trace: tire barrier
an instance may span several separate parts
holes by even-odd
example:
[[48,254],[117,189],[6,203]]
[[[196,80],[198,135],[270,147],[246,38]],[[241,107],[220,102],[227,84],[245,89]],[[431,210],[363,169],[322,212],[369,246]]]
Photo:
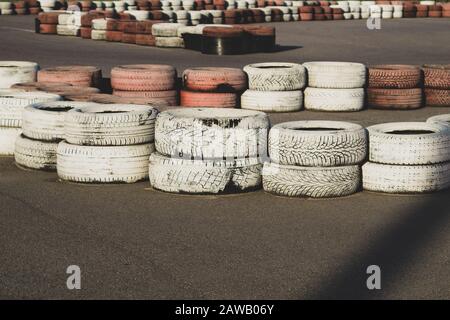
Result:
[[102,77],[101,69],[97,67],[91,66],[58,66],[60,67],[55,67],[43,69],[39,71],[37,76],[38,82],[50,82],[59,83],[57,82],[67,83],[78,86],[92,87],[99,87]]
[[424,73],[424,88],[425,102],[427,106],[445,107],[450,106],[450,65],[424,65],[422,69],[423,69]]
[[37,77],[37,73],[39,68],[38,64],[34,62],[18,61],[0,61],[0,89],[10,88],[12,85],[17,84],[36,81]]

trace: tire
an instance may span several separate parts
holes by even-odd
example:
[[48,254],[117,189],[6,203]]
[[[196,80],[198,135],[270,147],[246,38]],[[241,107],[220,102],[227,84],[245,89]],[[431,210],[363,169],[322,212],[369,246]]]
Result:
[[154,139],[154,133],[155,121],[158,111],[150,106],[113,104],[105,105],[91,105],[75,108],[67,112],[65,116],[64,127],[65,140],[69,143],[79,145],[102,146],[115,146],[140,144],[152,142]]
[[303,105],[303,94],[301,90],[295,91],[266,91],[246,90],[241,97],[241,108],[245,109],[268,112],[287,112],[298,111],[302,109]]
[[40,24],[39,27],[39,33],[42,34],[57,34],[57,25],[55,24]]
[[59,143],[57,151],[57,172],[60,179],[68,181],[86,183],[134,183],[148,178],[148,159],[150,155],[154,150],[154,144],[146,144],[127,146],[82,146],[69,144],[64,141]]
[[450,125],[450,114],[441,114],[443,115],[439,115],[428,118],[427,123],[435,123],[439,124]]
[[151,46],[155,46],[155,39],[153,35],[149,34],[137,34],[136,37],[136,44],[139,45]]
[[67,36],[79,36],[80,34],[80,27],[72,25],[64,25],[58,24],[57,27],[57,33],[58,35]]
[[330,167],[323,168],[317,167],[307,167],[282,165],[266,162],[262,171],[263,179],[263,187],[266,192],[284,196],[295,197],[328,198],[347,196],[355,193],[359,191],[361,187],[361,171],[360,167],[356,165],[352,166]]
[[23,135],[26,137],[37,140],[54,142],[64,139],[64,119],[67,112],[68,111],[74,108],[92,105],[91,103],[85,102],[57,101],[55,102],[37,103],[25,107],[23,112],[22,125]]
[[85,87],[98,86],[100,81],[102,77],[102,73],[100,68],[93,66],[79,66],[76,65],[72,66],[61,66],[43,69],[39,71],[37,77],[39,82],[55,82],[68,83],[75,86],[83,86]]
[[238,159],[233,161],[219,160],[210,160],[206,161],[198,160],[191,160],[166,157],[158,153],[154,153],[150,156],[149,173],[149,178],[151,186],[156,189],[168,192],[179,193],[210,194],[214,194],[249,191],[260,188],[261,182],[261,174],[262,164],[255,158]]
[[113,89],[127,91],[161,91],[172,90],[175,88],[176,74],[176,70],[174,67],[167,65],[161,65],[143,64],[141,65],[124,65],[113,68],[111,72],[111,84]]
[[368,162],[362,167],[363,173],[363,189],[371,191],[389,193],[422,193],[433,192],[448,189],[450,186],[450,162],[439,164],[412,166],[391,165]]
[[446,162],[450,160],[450,128],[444,125],[421,122],[399,122],[395,123],[388,123],[375,125],[367,128],[369,135],[369,161],[378,163],[402,165],[422,165]]
[[364,107],[364,88],[346,89],[328,89],[308,87],[306,88],[304,93],[305,97],[305,109],[319,111],[336,111],[340,112],[351,111],[361,111]]
[[177,32],[178,28],[183,27],[184,27],[184,25],[176,23],[157,23],[152,26],[152,35],[156,37],[177,37]]
[[175,37],[161,37],[155,36],[155,46],[158,47],[177,48],[184,48],[184,43],[183,38]]
[[366,68],[363,64],[346,62],[307,62],[302,65],[307,68],[308,75],[308,84],[310,87],[335,89],[358,88],[364,87],[366,79]]
[[39,68],[38,64],[34,62],[18,61],[0,61],[0,89],[4,89],[9,88],[13,85],[19,83],[32,82],[36,81],[37,77],[37,72]]
[[267,136],[269,129],[269,119],[264,113],[244,110],[232,110],[199,108],[200,109],[181,109],[169,110],[161,113],[156,120],[155,133],[155,141],[156,150],[163,155],[181,158],[194,159],[227,159],[266,156],[267,152]]
[[31,104],[36,103],[43,102],[58,101],[62,99],[59,95],[42,92],[15,92],[13,91],[9,93],[7,92],[0,92],[0,126],[7,127],[21,127],[22,123],[22,113],[25,107]]
[[15,159],[15,162],[22,167],[34,169],[52,171],[56,171],[56,155],[58,144],[57,142],[47,142],[35,140],[30,139],[22,135],[16,138],[14,155]]
[[291,63],[259,63],[255,64],[246,65],[243,70],[247,73],[249,81],[249,89],[261,91],[281,91],[300,90],[305,86],[306,80],[306,71],[305,67],[299,64]]
[[178,90],[158,91],[126,91],[114,90],[113,94],[118,97],[131,98],[144,98],[150,101],[154,100],[156,104],[162,100],[166,101],[169,106],[178,106]]
[[94,40],[106,40],[106,30],[94,30],[94,28],[91,32],[91,39]]
[[206,92],[196,92],[184,90],[180,90],[180,106],[187,107],[199,107],[222,108],[235,108],[238,102],[236,93],[228,93]]
[[208,92],[239,92],[245,90],[247,86],[247,78],[245,74],[241,69],[234,68],[203,67],[205,68],[196,68],[186,69],[183,73],[182,77],[183,81],[183,87],[189,90]]
[[346,122],[334,121],[292,121],[278,124],[272,127],[269,134],[269,154],[271,161],[278,164],[287,165],[326,167],[353,165],[363,162],[367,158],[368,140],[366,131],[361,125]]
[[422,88],[406,89],[389,89],[367,88],[367,100],[369,108],[382,109],[401,109],[399,110],[416,109],[421,108],[423,104]]
[[141,21],[149,19],[149,11],[141,10],[129,10],[124,12],[127,13],[134,17],[137,21]]
[[425,87],[430,88],[446,90],[450,90],[450,65],[423,65],[424,77],[424,81]]
[[16,140],[18,136],[20,136],[21,132],[21,128],[12,128],[0,127],[0,156],[10,156],[14,155],[15,143]]
[[450,105],[450,89],[446,90],[433,89],[425,88],[424,92],[425,96],[426,105],[428,106],[439,107],[449,107]]
[[420,68],[415,66],[409,65],[380,65],[376,66],[369,67],[368,74],[369,72],[369,81],[368,86],[374,88],[383,88],[404,89],[415,88],[420,87],[421,84],[422,72]]

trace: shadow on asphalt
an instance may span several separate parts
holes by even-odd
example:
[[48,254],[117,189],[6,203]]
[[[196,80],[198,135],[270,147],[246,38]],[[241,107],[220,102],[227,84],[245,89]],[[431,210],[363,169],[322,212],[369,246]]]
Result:
[[[348,264],[341,267],[339,272],[329,281],[323,283],[316,293],[306,299],[376,299],[383,298],[383,293],[387,293],[389,289],[402,276],[402,271],[409,265],[414,263],[415,258],[423,248],[427,247],[437,229],[442,225],[446,224],[450,218],[450,189],[431,195],[432,199],[408,214],[405,218],[383,232],[372,243],[365,253],[359,256],[355,256]],[[370,264],[379,266],[381,270],[381,290],[367,290],[366,281],[369,276],[365,271]]]
[[302,47],[304,46],[287,45],[276,45],[273,51],[274,52],[281,52],[293,50],[298,49],[304,48]]

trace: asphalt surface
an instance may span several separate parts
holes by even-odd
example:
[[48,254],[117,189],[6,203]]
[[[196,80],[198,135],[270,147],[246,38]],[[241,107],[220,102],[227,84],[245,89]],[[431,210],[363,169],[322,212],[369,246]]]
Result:
[[[174,195],[151,190],[147,182],[130,185],[80,185],[58,181],[56,174],[17,169],[12,158],[0,158],[0,298],[72,299],[117,298],[160,299],[190,298],[209,299],[312,299],[319,298],[450,299],[450,232],[449,191],[432,194],[398,196],[364,192],[340,199],[312,200],[277,197],[260,191],[237,195],[209,196]],[[208,56],[182,49],[163,49],[85,40],[66,37],[32,34],[33,18],[0,16],[0,60],[35,60],[43,67],[67,64],[88,64],[101,66],[106,76],[113,65],[135,63],[168,63],[176,66],[180,72],[188,66],[242,66],[250,62],[331,60],[354,61],[369,63],[450,63],[450,19],[406,19],[383,21],[381,30],[369,31],[363,21],[347,21],[276,24],[280,49],[278,53],[222,57]],[[382,111],[368,110],[356,113],[329,113],[301,112],[270,115],[272,123],[300,119],[329,119],[353,121],[365,125],[391,121],[421,121],[432,115],[450,112],[444,108],[425,108],[413,111]],[[366,287],[366,268],[373,264],[381,266],[383,290],[369,291]],[[66,289],[66,268],[70,265],[79,265],[82,273],[82,290]]]

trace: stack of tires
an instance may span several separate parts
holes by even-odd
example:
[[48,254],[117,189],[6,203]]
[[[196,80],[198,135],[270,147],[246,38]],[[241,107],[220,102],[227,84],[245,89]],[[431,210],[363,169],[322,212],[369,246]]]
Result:
[[416,17],[419,18],[428,17],[428,6],[426,5],[419,4],[415,4],[416,12]]
[[442,10],[442,17],[446,17],[450,18],[450,3],[443,3],[441,4]]
[[0,2],[0,13],[3,15],[12,15],[14,12],[12,4],[12,2]]
[[114,67],[111,71],[111,85],[113,89],[113,94],[120,97],[129,98],[140,98],[145,99],[149,103],[153,103],[159,106],[174,106],[178,105],[178,98],[176,86],[177,73],[174,67],[167,65],[161,65],[144,64],[140,65],[125,65]]
[[446,107],[450,107],[450,65],[424,65],[422,69],[423,69],[424,73],[424,92],[426,104],[427,106]]
[[422,107],[422,72],[419,67],[410,65],[378,65],[369,67],[369,80],[367,92],[367,99],[369,108],[386,109],[416,109]]
[[158,21],[153,21],[147,20],[149,21],[140,21],[136,23],[136,30],[135,43],[138,45],[151,46],[155,46],[155,38],[152,34],[152,26],[157,23],[161,23],[163,21],[156,20]]
[[261,182],[262,157],[265,157],[267,150],[267,135],[269,127],[269,121],[267,115],[261,112],[233,109],[178,109],[162,112],[156,120],[155,139],[156,152],[150,156],[149,175],[150,183],[153,188],[168,192],[181,193],[214,194],[248,191],[260,188]]
[[444,124],[433,123],[416,122],[405,122],[381,124],[367,128],[369,133],[369,161],[363,167],[363,188],[372,191],[391,193],[421,193],[439,191],[450,187],[450,127]]
[[71,84],[69,85],[84,87],[95,87],[99,88],[101,86],[102,78],[102,72],[100,68],[93,66],[59,66],[57,67],[46,68],[39,71],[37,76],[38,82]]
[[184,43],[183,38],[178,37],[178,31],[177,33],[178,28],[185,26],[177,23],[157,23],[152,26],[152,34],[155,38],[155,44],[157,47],[184,48]]
[[180,93],[180,105],[184,107],[201,107],[224,108],[233,108],[239,106],[239,96],[247,87],[247,79],[245,74],[241,69],[231,68],[205,67],[203,68],[193,68],[184,70],[182,78],[183,82],[183,88]]
[[37,19],[39,22],[39,33],[44,34],[57,34],[58,16],[63,13],[61,12],[43,12],[38,15]]
[[299,15],[299,19],[302,21],[310,21],[314,20],[314,11],[312,7],[310,6],[302,6],[298,8]]
[[382,19],[392,19],[393,17],[394,7],[391,5],[388,4],[384,5],[380,5],[380,6],[382,10],[381,15]]
[[114,19],[103,18],[99,18],[101,19],[93,19],[91,23],[91,39],[94,40],[106,40],[106,35],[108,28],[112,29],[113,26],[117,26],[118,22]]
[[415,18],[417,13],[417,9],[414,3],[403,2],[403,18]]
[[244,72],[248,75],[249,89],[245,91],[241,98],[241,108],[245,109],[256,110],[267,112],[289,112],[301,110],[303,105],[303,94],[302,90],[306,84],[306,68],[300,64],[290,63],[259,63],[248,65],[244,67]]
[[57,172],[60,179],[67,181],[86,183],[134,183],[148,178],[148,158],[154,150],[154,133],[155,121],[158,111],[150,106],[110,104],[87,104],[89,105],[74,108],[67,112],[64,119],[64,141],[60,142],[57,149]]
[[366,80],[366,68],[363,64],[346,62],[308,62],[303,64],[306,68],[308,72],[308,86],[305,90],[305,109],[317,111],[350,112],[363,110],[364,104],[364,88]]
[[81,23],[80,34],[81,38],[86,39],[91,39],[92,35],[92,21],[96,19],[104,19],[106,15],[102,12],[95,11],[91,11],[81,17]]
[[34,62],[20,61],[0,61],[0,89],[7,89],[16,84],[36,81],[37,77],[37,73],[39,68],[38,64]]
[[333,121],[294,121],[278,124],[272,127],[269,134],[269,150],[270,162],[264,163],[263,176],[263,187],[265,191],[279,195],[294,197],[302,197],[325,198],[346,196],[358,192],[361,187],[361,164],[367,157],[367,135],[365,130],[362,126],[352,123]]
[[77,12],[73,12],[75,13],[64,13],[59,15],[58,18],[57,33],[58,35],[69,36],[80,36],[81,22],[81,15],[86,13]]
[[43,12],[47,12],[53,10],[55,6],[55,0],[39,0],[40,6]]

